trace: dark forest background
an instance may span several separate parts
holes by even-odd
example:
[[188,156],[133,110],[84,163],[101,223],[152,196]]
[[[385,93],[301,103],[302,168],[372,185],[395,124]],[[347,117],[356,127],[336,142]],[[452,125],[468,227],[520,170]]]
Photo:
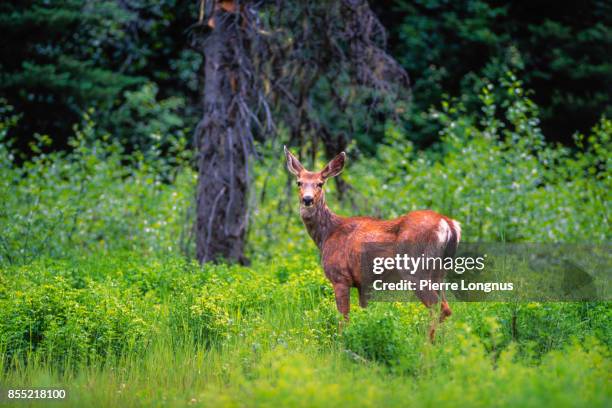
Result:
[[[611,407],[612,340],[609,243],[612,206],[611,1],[500,1],[232,0],[4,0],[0,2],[0,390],[67,390],[66,406],[273,407],[386,406],[545,407]],[[362,310],[354,287],[349,326],[337,311],[334,291],[320,265],[320,254],[299,217],[298,186],[286,167],[283,144],[310,170],[319,170],[340,151],[346,151],[346,170],[325,185],[328,207],[341,216],[367,215],[390,220],[413,210],[429,208],[461,222],[462,243],[541,243],[560,251],[518,253],[497,263],[519,280],[537,270],[537,285],[555,287],[539,265],[549,264],[564,275],[563,290],[579,302],[460,302],[463,296],[448,293],[453,312],[431,345],[427,335],[432,315],[417,302],[373,302]],[[591,263],[581,263],[574,255],[588,252]]]
[[[47,149],[67,149],[73,125],[80,122],[85,112],[105,131],[129,150],[141,150],[170,134],[190,135],[201,114],[199,93],[202,88],[203,57],[197,48],[191,46],[191,30],[198,14],[198,2],[169,0],[51,1],[20,1],[0,3],[0,95],[22,117],[9,134],[15,148],[26,156],[31,156],[30,144],[37,137],[48,135]],[[610,63],[612,15],[612,3],[608,1],[558,2],[554,1],[507,2],[474,0],[446,1],[394,1],[371,2],[372,8],[388,32],[387,50],[409,73],[412,90],[412,101],[401,122],[406,134],[417,146],[426,147],[438,141],[439,126],[426,118],[428,109],[451,97],[460,97],[468,111],[479,106],[478,91],[488,79],[492,81],[508,70],[517,73],[540,109],[541,127],[547,140],[571,144],[572,133],[588,131],[602,115],[611,116],[612,67]],[[383,130],[375,127],[353,136],[364,153],[373,153],[383,137]]]

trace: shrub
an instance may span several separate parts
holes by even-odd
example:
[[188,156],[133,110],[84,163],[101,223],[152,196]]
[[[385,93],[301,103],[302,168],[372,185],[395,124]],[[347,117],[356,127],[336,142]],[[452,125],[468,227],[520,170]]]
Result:
[[[191,224],[186,216],[192,195],[194,176],[181,158],[186,144],[178,140],[168,154],[175,158],[168,162],[160,157],[159,151],[147,155],[139,154],[127,155],[118,143],[109,141],[108,135],[99,135],[92,120],[86,115],[83,125],[75,129],[75,137],[71,140],[72,152],[43,153],[43,148],[49,139],[41,135],[39,141],[42,146],[33,146],[40,153],[31,160],[19,165],[8,147],[4,146],[3,131],[0,131],[0,175],[2,186],[0,193],[0,265],[25,264],[44,255],[63,259],[70,254],[101,251],[136,250],[147,253],[158,252],[179,252],[181,245],[180,237],[184,235],[183,248],[188,248],[186,228]],[[0,121],[8,128],[13,122],[10,118]]]
[[[498,106],[491,89],[484,87],[480,96],[483,114],[472,115],[458,102],[444,102],[441,110],[433,110],[428,118],[442,123],[442,143],[435,149],[416,152],[402,134],[392,127],[388,131],[388,143],[379,147],[377,158],[362,160],[349,169],[346,177],[376,204],[377,211],[371,207],[366,210],[385,217],[394,217],[413,209],[431,208],[451,216],[463,224],[463,241],[550,242],[606,242],[610,237],[609,219],[610,203],[606,198],[611,186],[609,141],[612,129],[611,121],[603,117],[589,137],[577,135],[577,150],[545,143],[539,126],[538,109],[528,97],[519,80],[509,73],[498,85],[510,96],[510,101],[504,106]],[[506,121],[497,119],[502,114]]]
[[342,333],[342,339],[344,344],[348,351],[354,353],[364,359],[376,361],[384,363],[388,365],[397,365],[405,354],[407,350],[406,337],[399,323],[400,319],[398,313],[393,309],[371,305],[367,311],[353,313],[351,322]]
[[8,359],[25,357],[30,353],[35,352],[51,363],[61,366],[68,362],[76,364],[100,357],[117,357],[126,352],[136,352],[144,350],[156,328],[153,317],[146,303],[138,301],[131,291],[121,291],[111,286],[92,282],[82,289],[71,288],[62,278],[58,277],[48,283],[34,286],[19,281],[21,290],[14,289],[0,299],[0,343],[6,350]]

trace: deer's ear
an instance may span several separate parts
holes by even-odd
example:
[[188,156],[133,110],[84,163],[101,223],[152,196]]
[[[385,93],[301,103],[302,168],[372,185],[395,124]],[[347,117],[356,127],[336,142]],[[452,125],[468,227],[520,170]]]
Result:
[[286,162],[288,170],[293,174],[297,177],[303,169],[304,170],[303,166],[295,156],[284,146],[284,150],[286,158]]
[[321,176],[325,179],[336,176],[341,173],[344,167],[346,160],[346,156],[345,152],[342,152],[329,162],[321,172]]

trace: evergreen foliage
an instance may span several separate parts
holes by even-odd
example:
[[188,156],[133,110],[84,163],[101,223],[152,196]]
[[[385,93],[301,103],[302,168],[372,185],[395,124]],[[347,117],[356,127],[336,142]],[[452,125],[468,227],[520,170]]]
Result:
[[[95,120],[130,149],[151,144],[132,123],[115,119],[117,112],[126,112],[127,92],[144,92],[148,89],[158,89],[154,102],[170,98],[183,118],[182,131],[192,128],[198,116],[197,99],[202,56],[188,47],[188,29],[197,18],[197,2],[172,0],[95,1],[61,0],[11,0],[0,3],[0,92],[24,119],[11,133],[18,149],[26,153],[35,133],[48,134],[53,141],[53,148],[66,148],[72,125],[91,107],[96,108]],[[611,116],[612,69],[608,56],[611,47],[612,5],[602,0],[560,3],[544,0],[526,2],[504,2],[487,0],[433,1],[390,0],[371,3],[391,35],[389,43],[391,55],[409,72],[413,86],[413,103],[403,124],[411,139],[421,145],[437,142],[439,125],[427,120],[427,110],[444,96],[464,96],[463,101],[470,109],[478,104],[477,93],[486,82],[493,81],[509,68],[517,72],[528,88],[534,90],[533,99],[540,106],[543,132],[546,138],[571,144],[574,131],[587,132],[602,115]],[[345,117],[328,118],[329,84],[322,80],[317,86],[314,106],[322,112],[314,118],[324,122],[334,120],[334,131],[346,133]],[[373,126],[365,132],[358,129],[348,136],[357,140],[365,152],[373,153],[384,137],[381,126]],[[366,115],[350,111],[346,115],[356,121],[385,121],[374,113]],[[261,17],[272,22],[276,21],[273,14]],[[338,72],[339,83],[346,75]]]
[[183,98],[178,103],[183,116],[189,117],[189,108],[185,107],[184,99],[197,96],[197,76],[201,57],[187,48],[185,29],[192,20],[193,4],[171,0],[158,1],[140,0],[127,2],[114,0],[91,1],[69,0],[30,0],[26,1],[8,1],[0,3],[0,29],[2,33],[0,51],[0,93],[24,116],[12,133],[19,149],[25,151],[35,133],[50,135],[54,148],[65,148],[74,123],[91,107],[96,107],[96,121],[127,145],[135,142],[137,148],[147,141],[134,141],[133,133],[141,136],[134,122],[126,123],[120,112],[119,121],[115,120],[116,113],[130,109],[123,106],[129,99],[128,91],[136,91],[144,86],[161,89],[159,99],[176,96]]
[[[421,142],[437,141],[437,127],[426,120],[425,112],[446,94],[453,96],[464,95],[463,102],[471,108],[478,104],[477,91],[487,82],[499,77],[501,72],[510,69],[518,73],[528,88],[534,90],[533,100],[540,106],[543,132],[548,139],[571,143],[574,131],[588,131],[603,113],[609,118],[612,114],[612,65],[609,56],[612,45],[612,5],[608,1],[562,2],[539,0],[524,2],[506,2],[485,0],[433,1],[427,0],[405,1],[395,1],[394,16],[401,15],[401,23],[390,26],[394,33],[393,52],[408,71],[413,82],[414,105],[407,125],[413,138]],[[385,14],[390,23],[392,14]]]

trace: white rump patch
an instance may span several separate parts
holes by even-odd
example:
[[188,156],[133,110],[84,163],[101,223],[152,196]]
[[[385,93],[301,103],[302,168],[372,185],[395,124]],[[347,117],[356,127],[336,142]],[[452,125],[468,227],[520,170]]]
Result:
[[440,243],[444,244],[450,241],[452,232],[450,227],[447,221],[443,219],[442,218],[439,222],[438,228],[437,232],[438,240]]
[[457,243],[459,243],[461,238],[461,227],[460,223],[455,220],[452,220],[452,224],[456,234],[457,238]]

